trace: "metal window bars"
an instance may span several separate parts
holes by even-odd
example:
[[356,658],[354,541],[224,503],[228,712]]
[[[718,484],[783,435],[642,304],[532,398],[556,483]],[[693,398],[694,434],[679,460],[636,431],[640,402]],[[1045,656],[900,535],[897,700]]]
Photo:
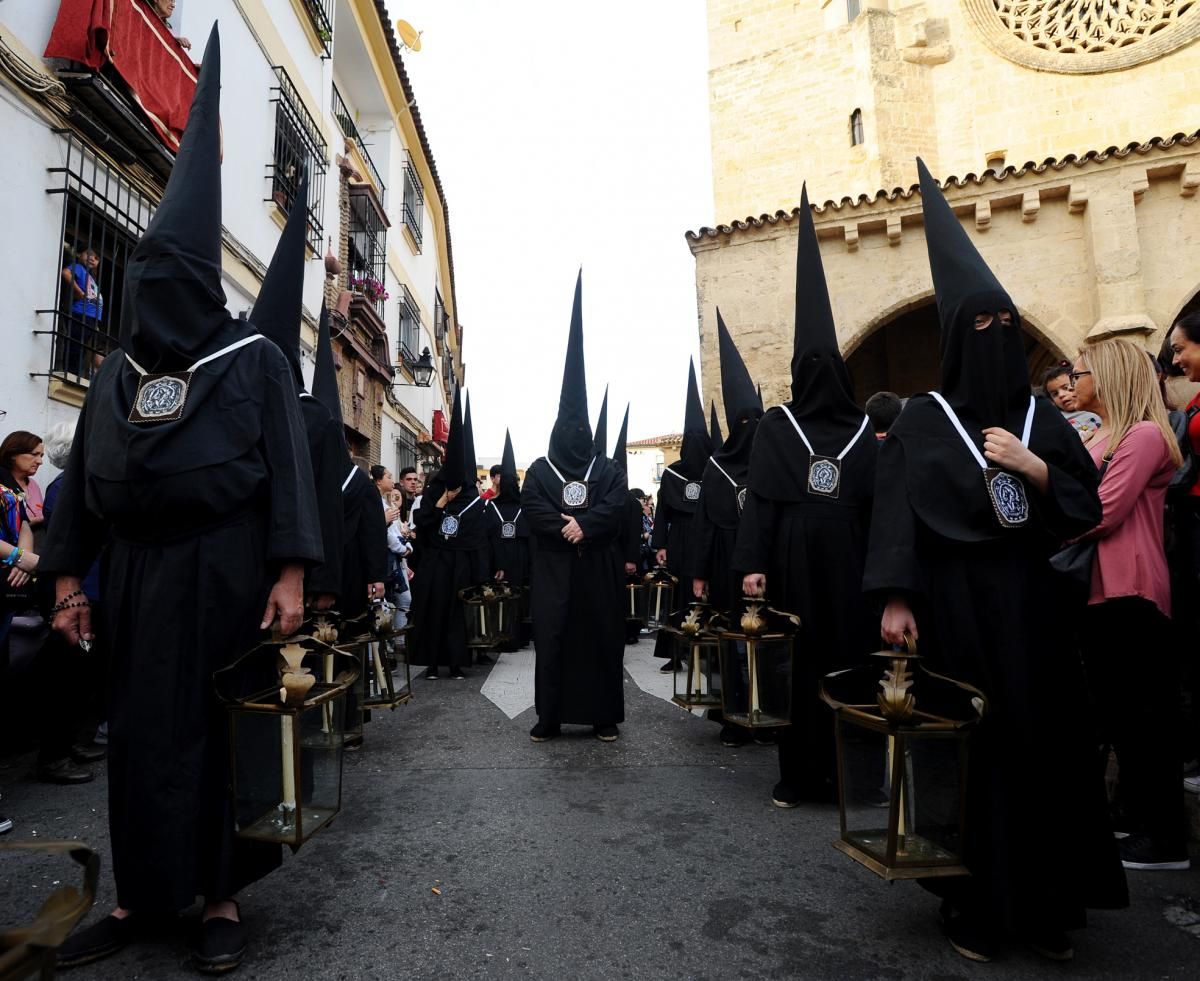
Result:
[[367,167],[371,180],[377,188],[381,202],[386,209],[386,187],[361,135],[350,110],[336,85],[332,85],[331,111],[344,136],[356,145]]
[[446,337],[448,318],[443,300],[440,291],[435,290],[434,321],[435,340],[439,350],[444,346]]
[[31,372],[31,377],[50,377],[86,387],[100,361],[118,346],[125,270],[128,259],[152,217],[156,204],[121,173],[116,166],[97,154],[77,133],[55,129],[64,139],[64,163],[47,169],[55,184],[46,193],[64,197],[60,230],[61,257],[47,258],[47,285],[53,268],[56,285],[54,307],[36,310],[36,314],[50,316],[50,329],[37,329],[33,334],[51,336],[51,353],[47,372]]
[[401,217],[402,222],[408,229],[419,252],[422,245],[422,229],[424,198],[424,190],[411,155],[406,150],[404,166],[404,189]]
[[389,295],[386,289],[386,228],[384,221],[365,190],[349,194],[348,248],[349,254],[349,282],[351,291],[363,295],[372,305],[382,322],[385,315],[385,302]]
[[420,335],[421,325],[418,305],[406,285],[400,283],[399,310],[400,360],[406,364],[411,364],[418,359],[420,348]]
[[399,436],[395,440],[396,466],[396,472],[397,478],[405,467],[417,467],[418,455],[416,437],[406,429],[402,429]]
[[334,0],[302,0],[302,4],[322,45],[326,59],[331,56]]
[[321,215],[327,148],[318,125],[305,108],[285,69],[281,66],[272,66],[278,83],[271,88],[273,95],[271,100],[276,106],[276,125],[273,159],[268,169],[271,182],[271,199],[285,214],[289,213],[297,194],[303,174],[307,171],[309,178],[308,202],[304,202],[308,213],[308,243],[315,252],[319,252],[323,237]]

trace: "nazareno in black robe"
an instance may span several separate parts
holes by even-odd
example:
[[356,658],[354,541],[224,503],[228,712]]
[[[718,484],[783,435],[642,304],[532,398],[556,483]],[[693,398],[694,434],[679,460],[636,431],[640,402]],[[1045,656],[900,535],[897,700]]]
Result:
[[139,426],[126,421],[139,378],[120,353],[110,356],[92,380],[41,563],[42,574],[83,575],[111,531],[103,594],[104,623],[111,654],[108,788],[113,867],[119,906],[139,912],[179,910],[197,897],[228,898],[280,864],[279,847],[235,838],[229,776],[228,717],[213,690],[212,676],[260,640],[259,624],[270,589],[285,562],[317,563],[322,557],[319,523],[303,422],[290,368],[278,349],[264,338],[194,372],[183,419],[173,423]]
[[341,485],[346,475],[347,467],[340,424],[318,400],[305,393],[300,396],[300,409],[306,432],[317,502],[324,560],[309,570],[305,579],[305,594],[331,594],[340,597],[344,590],[343,569],[345,545],[345,532]]
[[[465,667],[471,663],[471,654],[466,645],[466,625],[464,607],[458,595],[461,590],[481,584],[489,578],[488,525],[496,519],[487,512],[486,501],[479,497],[472,481],[463,483],[463,490],[442,509],[436,505],[446,487],[436,475],[424,490],[421,507],[413,514],[421,556],[420,565],[410,584],[413,593],[410,617],[413,627],[407,640],[412,663],[429,667]],[[449,515],[459,517],[458,534],[449,538],[441,533],[442,520]]]
[[[486,502],[486,514],[487,532],[491,547],[490,562],[492,573],[504,572],[504,581],[512,585],[527,588],[530,580],[531,560],[531,526],[522,508],[518,490],[516,499],[504,494]],[[515,537],[505,538],[502,533],[505,522],[515,522]]]
[[[742,574],[765,572],[767,596],[771,606],[800,616],[801,624],[795,642],[792,693],[792,726],[779,732],[780,781],[793,793],[820,800],[830,792],[835,766],[830,710],[819,699],[820,678],[831,671],[860,662],[865,654],[878,648],[878,622],[864,598],[861,586],[875,484],[876,442],[871,431],[863,432],[842,462],[840,492],[836,498],[807,492],[810,454],[781,407],[769,409],[759,423],[751,456],[746,503],[739,522],[731,566]],[[855,434],[853,426],[840,431],[806,424],[808,420],[798,419],[818,455],[836,456]]]
[[[623,555],[618,533],[628,498],[625,476],[611,460],[597,456],[588,482],[588,505],[575,510],[562,506],[562,484],[543,456],[528,468],[522,491],[522,507],[534,530],[531,607],[536,655],[535,701],[538,720],[551,724],[609,725],[624,722],[623,679],[624,626],[623,603]],[[564,513],[575,517],[586,537],[579,545],[571,545],[561,535]]]
[[352,619],[364,613],[369,605],[368,584],[386,582],[388,574],[387,528],[379,493],[374,483],[362,468],[347,461],[345,479],[349,480],[342,491],[344,544],[341,595],[339,610],[344,619]]

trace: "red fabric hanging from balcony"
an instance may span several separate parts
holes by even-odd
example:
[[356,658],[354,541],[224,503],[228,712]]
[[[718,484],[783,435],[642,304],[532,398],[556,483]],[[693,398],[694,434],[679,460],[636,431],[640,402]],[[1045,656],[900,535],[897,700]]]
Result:
[[181,47],[167,26],[144,0],[61,0],[58,15],[44,56],[80,62],[97,71],[109,62],[128,87],[133,97],[167,147],[174,153],[178,148],[195,90],[197,71],[186,50]]

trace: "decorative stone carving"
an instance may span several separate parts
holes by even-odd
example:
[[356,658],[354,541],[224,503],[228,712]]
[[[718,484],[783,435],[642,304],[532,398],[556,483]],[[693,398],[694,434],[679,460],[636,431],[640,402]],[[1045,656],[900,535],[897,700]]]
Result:
[[1200,37],[1200,0],[964,0],[968,13],[989,46],[1008,59],[1033,69],[1063,73],[1095,73],[1120,70],[1160,57]]

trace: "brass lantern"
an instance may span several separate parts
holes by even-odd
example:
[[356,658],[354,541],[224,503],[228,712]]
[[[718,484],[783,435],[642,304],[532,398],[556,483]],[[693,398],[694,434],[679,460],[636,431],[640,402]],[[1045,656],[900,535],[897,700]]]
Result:
[[975,687],[932,673],[920,665],[912,640],[904,651],[882,651],[872,656],[876,663],[831,673],[822,680],[821,697],[834,711],[839,779],[840,838],[833,845],[886,880],[969,875],[961,854],[965,835],[968,738],[986,710],[986,697]]
[[675,589],[678,579],[660,566],[645,575],[643,580],[645,588],[644,597],[645,605],[641,618],[648,629],[657,629],[665,625],[674,608],[674,597]]
[[751,729],[784,727],[791,724],[791,700],[795,634],[800,624],[799,617],[768,608],[765,600],[746,597],[717,629],[720,642],[720,668],[723,720]]
[[703,602],[693,602],[684,610],[672,615],[662,629],[672,636],[672,656],[685,670],[673,672],[674,684],[673,702],[686,709],[719,709],[722,704],[720,673],[720,640],[712,628],[721,622],[713,609]]
[[54,855],[67,855],[84,869],[81,888],[65,884],[51,892],[41,906],[31,924],[0,931],[0,980],[5,981],[45,981],[55,976],[55,952],[91,908],[94,902],[101,858],[87,846],[77,841],[37,841],[0,845],[0,850],[39,852]]
[[482,585],[466,588],[459,591],[459,597],[464,605],[464,615],[466,630],[466,643],[468,647],[487,649],[495,646],[500,642],[497,631],[499,620],[498,606],[502,591],[499,583],[487,583]]
[[226,703],[230,722],[231,772],[235,811],[235,831],[242,838],[288,844],[294,851],[340,812],[341,796],[345,694],[360,675],[355,658],[310,636],[295,636],[287,640],[263,643],[214,676],[218,693]]
[[364,677],[362,706],[366,709],[379,708],[392,709],[412,699],[411,670],[406,656],[403,661],[405,683],[397,690],[386,648],[386,642],[402,637],[407,633],[409,627],[395,627],[396,606],[385,600],[376,600],[370,606],[365,617],[366,632],[355,638],[361,660]]
[[524,589],[504,582],[498,582],[492,587],[496,594],[496,598],[493,611],[495,619],[493,626],[493,634],[496,644],[508,643],[514,641],[519,637],[521,625],[523,621],[523,597]]

